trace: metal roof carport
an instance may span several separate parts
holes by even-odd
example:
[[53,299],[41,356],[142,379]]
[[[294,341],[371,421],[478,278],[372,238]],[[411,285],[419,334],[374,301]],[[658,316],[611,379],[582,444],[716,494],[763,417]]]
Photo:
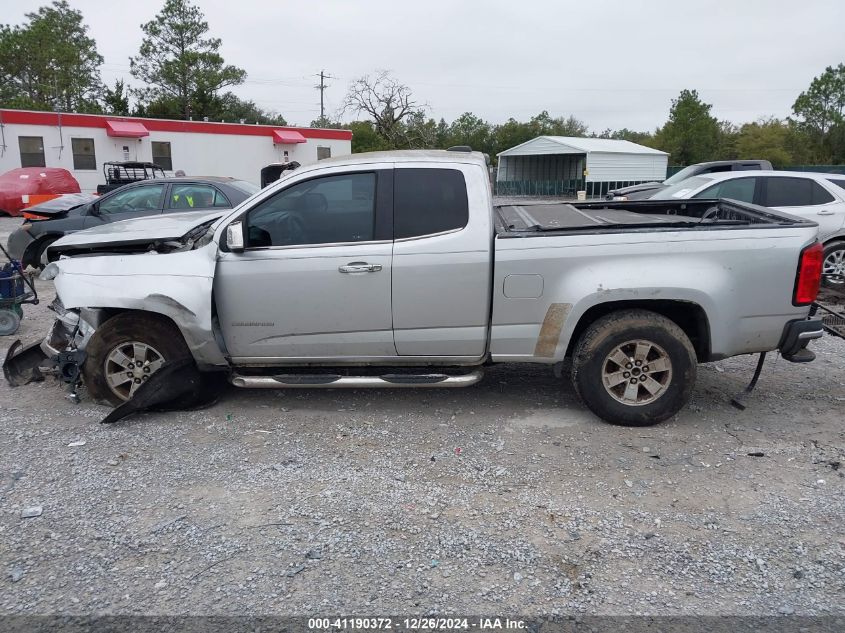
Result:
[[574,196],[577,191],[586,190],[588,196],[598,196],[613,188],[651,181],[665,180],[669,154],[624,140],[551,136],[540,136],[498,154],[496,193],[508,195],[553,195]]

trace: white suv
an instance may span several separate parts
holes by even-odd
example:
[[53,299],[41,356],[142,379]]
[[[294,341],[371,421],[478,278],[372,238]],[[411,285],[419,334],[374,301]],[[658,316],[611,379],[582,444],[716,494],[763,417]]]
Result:
[[654,194],[651,199],[692,198],[728,198],[772,208],[815,221],[819,224],[819,240],[825,245],[823,274],[845,275],[845,175],[820,173],[761,170],[704,174],[688,178]]

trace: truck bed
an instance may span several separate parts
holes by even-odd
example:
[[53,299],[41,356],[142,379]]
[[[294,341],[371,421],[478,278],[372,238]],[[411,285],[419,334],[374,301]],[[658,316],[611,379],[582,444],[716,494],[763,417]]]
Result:
[[725,200],[677,200],[574,203],[548,202],[494,205],[495,232],[499,238],[513,238],[546,234],[589,233],[600,233],[626,231],[649,231],[705,230],[737,228],[757,228],[804,225],[810,226],[812,222],[775,212],[760,206]]
[[786,321],[806,319],[807,307],[793,305],[793,289],[801,250],[816,240],[818,224],[758,206],[727,200],[616,201],[612,202],[502,205],[494,206],[495,234],[491,350],[494,361],[536,362],[546,357],[551,363],[562,358],[579,335],[578,322],[606,306],[664,307],[682,305],[697,311],[705,325],[697,337],[699,360],[712,360],[740,354],[777,349]]

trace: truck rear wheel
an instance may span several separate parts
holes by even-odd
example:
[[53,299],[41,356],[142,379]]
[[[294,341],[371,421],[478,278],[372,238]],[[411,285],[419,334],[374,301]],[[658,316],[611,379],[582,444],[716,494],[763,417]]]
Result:
[[86,349],[87,357],[82,369],[83,379],[90,396],[95,400],[118,406],[131,398],[137,388],[142,384],[166,362],[190,357],[190,352],[177,328],[167,319],[149,313],[125,312],[110,319],[93,333]]
[[609,423],[628,426],[649,426],[663,421],[677,413],[689,401],[695,382],[697,366],[695,351],[688,337],[678,325],[662,315],[646,310],[627,310],[613,313],[600,318],[585,331],[576,345],[572,365],[572,380],[577,393],[591,411]]

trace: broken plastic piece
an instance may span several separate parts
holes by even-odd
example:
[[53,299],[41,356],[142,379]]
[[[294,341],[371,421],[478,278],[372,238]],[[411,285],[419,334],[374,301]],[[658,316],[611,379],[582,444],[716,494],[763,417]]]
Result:
[[102,420],[104,424],[116,422],[134,413],[150,410],[166,411],[171,410],[194,409],[209,405],[216,401],[219,390],[215,374],[202,375],[197,371],[193,359],[185,358],[166,363],[138,388],[131,399],[117,407]]
[[33,506],[22,509],[20,514],[21,518],[33,518],[41,516],[43,512],[42,506]]
[[16,340],[8,349],[3,365],[3,372],[6,380],[11,387],[21,386],[31,382],[44,380],[44,376],[39,368],[49,358],[42,350],[39,342],[33,343],[24,348],[20,340]]

